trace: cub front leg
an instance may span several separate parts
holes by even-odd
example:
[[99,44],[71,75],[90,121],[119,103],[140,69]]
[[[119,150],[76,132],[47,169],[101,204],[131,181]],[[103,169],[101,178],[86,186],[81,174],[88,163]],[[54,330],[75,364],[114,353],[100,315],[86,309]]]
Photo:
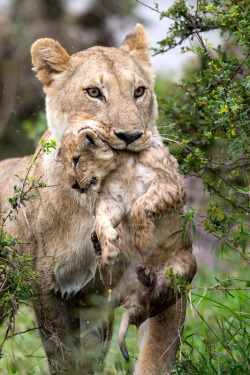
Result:
[[152,238],[155,227],[155,220],[160,219],[182,208],[185,204],[185,192],[183,186],[179,186],[175,194],[165,179],[160,180],[162,181],[155,181],[144,195],[139,198],[134,204],[131,211],[131,215],[132,225],[135,237],[136,245],[139,251],[143,250],[149,239]]
[[119,235],[116,229],[125,214],[125,208],[122,201],[120,202],[108,195],[106,196],[102,196],[100,200],[96,210],[95,229],[96,234],[100,244],[102,259],[103,264],[107,266],[113,266],[120,252],[119,243]]
[[152,179],[151,184],[145,194],[140,197],[134,204],[131,211],[131,215],[132,223],[135,235],[136,243],[138,250],[143,250],[143,248],[147,242],[152,236],[155,227],[154,225],[155,219],[159,219],[184,207],[186,200],[186,192],[182,181],[177,171],[177,167],[173,161],[168,150],[163,147],[156,147],[145,150],[141,153],[140,160],[143,165],[151,170],[154,175]]

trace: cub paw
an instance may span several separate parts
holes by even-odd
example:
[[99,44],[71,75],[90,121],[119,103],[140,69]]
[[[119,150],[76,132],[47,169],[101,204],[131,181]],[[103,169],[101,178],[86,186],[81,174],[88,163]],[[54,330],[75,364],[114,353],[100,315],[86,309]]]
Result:
[[95,250],[95,252],[97,255],[101,255],[100,254],[102,251],[100,243],[97,236],[96,232],[93,232],[91,235],[91,240]]
[[107,233],[106,232],[106,237],[104,241],[105,243],[102,247],[102,260],[105,266],[113,266],[115,263],[118,256],[120,252],[119,245],[119,236],[115,229],[114,231]]
[[157,280],[157,276],[155,272],[148,267],[142,265],[137,267],[136,268],[137,278],[144,286],[149,287],[154,287],[156,284]]

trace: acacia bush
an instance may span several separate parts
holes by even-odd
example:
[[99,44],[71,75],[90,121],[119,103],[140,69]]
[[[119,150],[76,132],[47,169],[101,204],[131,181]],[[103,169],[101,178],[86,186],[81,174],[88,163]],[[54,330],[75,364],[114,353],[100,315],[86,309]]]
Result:
[[[155,8],[161,19],[167,17],[173,21],[163,40],[159,41],[157,47],[153,48],[154,54],[166,53],[177,46],[181,46],[182,53],[193,52],[197,58],[197,64],[187,69],[183,79],[177,83],[158,83],[160,115],[159,121],[161,134],[179,162],[182,173],[186,176],[192,176],[201,181],[204,190],[210,198],[202,203],[202,207],[189,207],[185,217],[185,223],[191,223],[195,235],[201,229],[214,238],[214,256],[222,266],[216,268],[215,282],[211,280],[208,270],[202,270],[193,283],[202,283],[203,287],[191,286],[188,291],[193,317],[201,322],[199,328],[187,324],[186,337],[182,352],[182,359],[176,367],[176,374],[250,374],[249,327],[250,323],[249,272],[250,254],[249,249],[250,177],[249,173],[250,161],[250,99],[250,1],[224,0],[187,2],[180,0],[163,12],[156,3]],[[214,47],[209,39],[211,30],[217,30],[221,37],[221,44]],[[223,261],[227,264],[228,276],[222,275]]]
[[[203,225],[206,231],[212,234],[221,241],[221,249],[235,251],[249,264],[250,258],[247,248],[249,233],[248,216],[250,212],[249,178],[250,132],[249,120],[250,110],[249,106],[250,80],[250,50],[249,5],[248,1],[214,1],[212,5],[207,1],[198,1],[198,5],[188,7],[184,1],[177,1],[174,6],[161,13],[161,18],[168,17],[175,20],[165,39],[159,42],[159,48],[155,49],[155,53],[164,53],[190,38],[193,46],[182,47],[183,52],[192,51],[200,58],[200,67],[185,79],[176,85],[164,98],[160,98],[161,121],[167,125],[162,128],[162,134],[166,136],[171,148],[171,141],[177,140],[179,147],[174,150],[180,163],[182,172],[186,175],[191,175],[201,179],[204,189],[210,193],[211,197],[210,204],[207,210],[207,214],[203,219]],[[215,47],[207,39],[202,36],[202,31],[208,31],[215,28],[219,28],[224,39],[224,45]]]
[[15,320],[18,309],[20,305],[31,305],[36,302],[35,298],[32,291],[32,286],[40,282],[40,276],[38,272],[34,271],[32,261],[28,253],[24,249],[21,253],[19,247],[28,248],[28,244],[17,238],[11,233],[6,234],[5,227],[7,222],[16,220],[20,210],[25,211],[25,202],[37,199],[37,195],[33,193],[38,189],[46,188],[46,184],[40,178],[37,180],[30,175],[32,169],[42,154],[50,152],[51,148],[56,148],[56,144],[54,140],[47,142],[41,139],[40,147],[37,152],[33,155],[27,168],[25,176],[16,175],[17,181],[13,188],[13,195],[0,212],[0,322],[6,318],[7,322],[4,335],[0,339],[0,357],[1,359],[3,347],[7,339],[13,337],[15,330]]

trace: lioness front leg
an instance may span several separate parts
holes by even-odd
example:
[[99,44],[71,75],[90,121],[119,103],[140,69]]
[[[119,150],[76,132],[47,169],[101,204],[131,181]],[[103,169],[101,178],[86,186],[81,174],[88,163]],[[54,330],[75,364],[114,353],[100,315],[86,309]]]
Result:
[[[164,271],[165,266],[163,265],[156,268],[149,265],[141,265],[136,268],[137,278],[140,282],[137,287],[135,292],[134,292],[128,296],[124,304],[128,309],[122,316],[119,332],[119,345],[122,353],[125,359],[129,361],[129,355],[127,349],[125,340],[128,328],[131,323],[137,326],[137,327],[149,318],[152,318],[160,314],[173,305],[182,296],[181,291],[174,285],[174,277],[168,277]],[[192,270],[193,262],[192,255],[186,251],[186,253],[191,255],[191,259],[189,259],[189,270],[179,267],[178,272],[182,271],[182,276],[189,280],[189,278],[193,276]],[[174,263],[173,265],[174,270],[176,270]],[[187,261],[188,255],[185,258]]]
[[[113,319],[114,315],[109,306],[105,304],[106,298],[100,294],[96,294],[96,291],[103,290],[103,286],[95,283],[89,295],[83,296],[79,293],[74,296],[64,299],[58,294],[51,293],[44,295],[39,293],[35,309],[38,324],[45,351],[48,359],[50,373],[58,375],[64,374],[75,375],[86,375],[98,373],[103,373],[104,360],[108,350],[112,334]],[[99,308],[101,302],[102,309]],[[98,279],[98,273],[96,279]]]
[[138,334],[140,351],[134,374],[135,375],[165,375],[169,374],[173,367],[177,352],[180,346],[183,327],[185,322],[186,308],[186,298],[183,294],[174,305],[152,318],[147,319],[139,328]]
[[73,300],[70,299],[64,300],[59,296],[52,292],[45,295],[42,294],[37,297],[37,302],[34,307],[42,341],[48,359],[50,374],[63,374],[66,370],[68,374],[80,374],[81,362],[85,362],[86,358],[80,360],[81,349],[80,330],[80,321],[78,316],[79,312],[78,303],[74,297],[75,306],[74,310],[70,308],[70,304],[74,305]]
[[97,237],[100,243],[102,257],[102,261],[104,265],[110,266],[114,265],[116,259],[120,252],[119,243],[119,235],[116,228],[122,220],[125,214],[125,208],[123,202],[120,202],[114,199],[110,196],[105,196],[101,198],[96,210],[95,229]]

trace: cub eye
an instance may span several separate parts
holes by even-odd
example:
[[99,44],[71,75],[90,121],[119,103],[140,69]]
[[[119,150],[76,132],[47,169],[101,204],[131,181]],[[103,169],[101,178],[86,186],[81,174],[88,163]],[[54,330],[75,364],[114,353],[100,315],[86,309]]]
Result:
[[74,157],[73,160],[74,166],[76,166],[78,164],[80,157],[81,156],[76,156],[78,157]]
[[137,98],[141,97],[144,93],[145,91],[145,87],[141,86],[142,87],[137,87],[139,88],[135,89],[134,93],[134,97]]
[[86,90],[89,96],[95,98],[101,98],[102,96],[102,94],[99,88],[95,87],[91,87],[93,88],[87,88]]

